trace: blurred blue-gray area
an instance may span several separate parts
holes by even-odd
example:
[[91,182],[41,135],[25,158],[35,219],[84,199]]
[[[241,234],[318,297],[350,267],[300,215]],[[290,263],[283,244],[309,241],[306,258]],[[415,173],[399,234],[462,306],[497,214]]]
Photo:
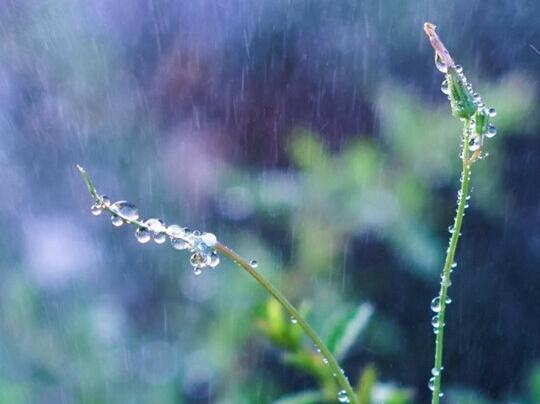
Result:
[[474,165],[472,194],[458,254],[446,324],[444,387],[446,403],[540,403],[540,138],[538,134],[538,73],[540,69],[540,3],[533,1],[341,1],[3,0],[0,4],[0,242],[0,403],[269,403],[286,396],[289,403],[319,402],[315,390],[328,388],[321,370],[282,352],[297,335],[289,330],[285,340],[271,333],[265,314],[277,313],[257,284],[229,262],[215,270],[194,277],[186,254],[164,245],[138,245],[129,226],[116,229],[104,215],[95,218],[89,213],[90,198],[74,167],[78,163],[86,167],[101,191],[115,200],[126,199],[138,205],[141,215],[212,232],[247,258],[259,260],[259,270],[276,283],[293,302],[309,308],[308,320],[328,339],[343,314],[358,306],[370,308],[370,317],[342,361],[353,385],[361,378],[366,403],[428,402],[434,340],[430,324],[430,301],[436,294],[458,187],[460,122],[451,117],[422,23],[432,21],[454,56],[488,104],[497,108],[498,135],[484,145],[489,157]]

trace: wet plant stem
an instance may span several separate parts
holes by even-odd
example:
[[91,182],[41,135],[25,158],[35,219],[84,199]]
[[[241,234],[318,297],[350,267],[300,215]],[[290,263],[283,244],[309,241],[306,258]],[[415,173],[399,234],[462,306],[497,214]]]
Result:
[[259,284],[262,287],[277,300],[293,319],[297,320],[297,323],[312,341],[326,360],[329,368],[335,378],[338,385],[347,393],[350,403],[358,403],[353,389],[339,364],[323,341],[295,307],[291,304],[285,296],[266,279],[250,265],[250,263],[234,251],[219,242],[215,247],[216,250],[229,258],[236,264],[251,275]]
[[[349,399],[349,403],[358,404],[355,393],[342,369],[333,355],[314,329],[309,324],[297,309],[290,303],[288,299],[261,274],[245,259],[233,250],[218,241],[213,248],[220,253],[228,258],[255,279],[257,283],[276,299],[291,317],[296,320],[298,324],[312,341],[317,348],[327,364],[330,372],[334,375],[336,381],[340,388],[346,392]],[[77,166],[90,194],[98,204],[101,199],[89,177],[85,170],[81,167]],[[147,227],[142,221],[134,220],[125,220],[126,222],[134,224],[140,227]],[[110,213],[118,215],[118,213],[108,207],[103,208]]]
[[461,187],[458,193],[458,203],[446,257],[441,277],[441,285],[439,293],[439,306],[438,319],[435,329],[437,331],[435,341],[435,349],[432,400],[432,404],[438,404],[440,399],[444,340],[444,328],[445,314],[448,295],[448,290],[451,284],[451,275],[458,243],[467,202],[468,191],[470,178],[471,166],[469,159],[469,150],[468,145],[470,134],[470,120],[464,120],[462,153],[461,160],[462,160]]

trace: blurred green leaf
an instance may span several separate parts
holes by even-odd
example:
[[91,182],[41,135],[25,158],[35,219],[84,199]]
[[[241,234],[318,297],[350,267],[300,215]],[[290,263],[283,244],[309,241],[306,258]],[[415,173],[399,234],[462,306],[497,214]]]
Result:
[[358,398],[359,404],[371,404],[372,390],[377,380],[377,373],[376,369],[374,365],[370,364],[365,367],[360,376],[358,383]]
[[305,130],[295,130],[291,135],[292,139],[290,145],[289,153],[294,162],[302,169],[310,169],[327,166],[329,162],[327,153],[323,145],[314,135],[311,131]]
[[330,350],[335,356],[337,360],[341,360],[356,341],[361,333],[365,328],[369,321],[373,312],[372,304],[364,303],[354,309],[350,310],[347,314],[334,328],[332,332],[327,339],[327,345]]
[[283,349],[291,351],[297,350],[301,346],[302,329],[291,322],[291,321],[286,315],[281,305],[273,298],[267,299],[267,301],[261,313],[259,313],[256,323],[259,328],[274,344]]

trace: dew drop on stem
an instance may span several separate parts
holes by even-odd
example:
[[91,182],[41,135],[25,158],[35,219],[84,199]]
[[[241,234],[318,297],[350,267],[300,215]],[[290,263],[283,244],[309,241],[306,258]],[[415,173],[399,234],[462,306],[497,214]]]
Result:
[[145,228],[143,227],[139,227],[135,232],[135,236],[136,238],[139,243],[146,243],[151,240],[151,235],[149,231]]
[[350,401],[349,397],[348,396],[346,391],[344,390],[340,390],[337,396],[339,404],[340,403],[349,403]]
[[127,201],[118,201],[111,205],[111,210],[123,218],[128,221],[133,221],[138,219],[139,215],[137,207],[133,204]]

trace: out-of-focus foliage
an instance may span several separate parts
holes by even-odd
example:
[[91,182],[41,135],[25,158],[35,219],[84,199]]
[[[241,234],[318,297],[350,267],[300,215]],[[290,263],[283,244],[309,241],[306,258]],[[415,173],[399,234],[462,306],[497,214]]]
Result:
[[0,3],[0,181],[3,191],[0,206],[0,403],[39,402],[92,403],[124,402],[163,403],[306,403],[334,399],[337,390],[323,362],[299,331],[254,282],[229,263],[203,277],[193,277],[185,255],[159,245],[139,246],[130,230],[112,228],[104,217],[94,218],[87,212],[90,201],[73,165],[85,164],[105,194],[137,203],[143,215],[213,232],[245,256],[257,258],[260,270],[295,303],[304,302],[309,320],[335,350],[364,404],[425,402],[433,347],[428,305],[435,293],[458,181],[459,123],[451,118],[422,28],[424,20],[435,21],[450,48],[486,101],[497,108],[498,135],[485,144],[489,157],[474,165],[472,198],[467,212],[447,321],[445,398],[456,403],[540,402],[538,376],[540,317],[538,305],[540,251],[538,174],[540,167],[537,72],[540,68],[538,4],[509,1],[395,2],[342,1],[338,2],[243,1],[185,2],[162,0],[124,2],[109,0],[66,1],[8,0]]

